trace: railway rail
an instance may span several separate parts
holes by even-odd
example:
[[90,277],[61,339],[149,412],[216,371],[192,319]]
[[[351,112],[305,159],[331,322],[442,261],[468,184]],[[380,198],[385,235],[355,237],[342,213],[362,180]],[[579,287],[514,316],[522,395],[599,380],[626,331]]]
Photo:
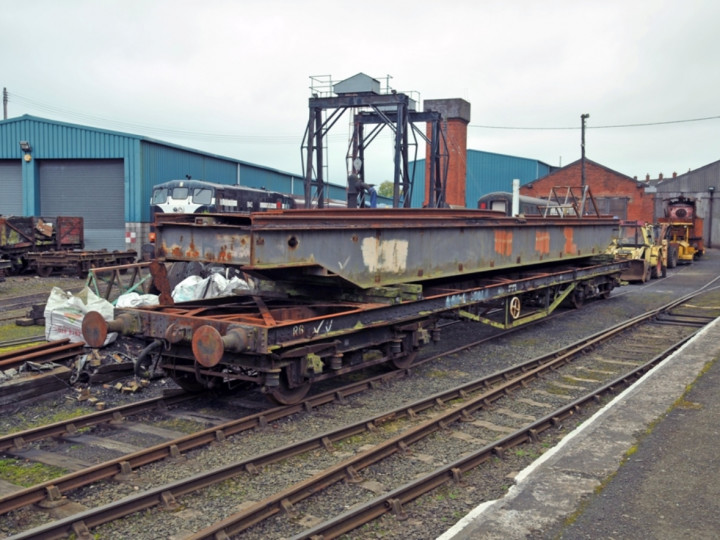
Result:
[[69,339],[62,339],[16,350],[9,352],[0,354],[0,370],[16,368],[29,361],[42,363],[55,362],[72,358],[81,353],[85,344],[76,342],[71,343]]
[[[40,305],[44,306],[49,298],[50,288],[46,292],[21,295],[0,298],[0,322],[15,320],[21,317],[24,317],[28,310],[36,306]],[[67,290],[73,294],[81,291],[82,287],[72,287]]]
[[11,297],[0,298],[0,322],[15,320],[25,315],[26,312],[35,305],[47,303],[48,293],[34,293],[36,294],[23,295]]
[[[467,400],[469,394],[481,392],[464,405],[465,411],[453,409],[421,424],[404,435],[407,441],[397,438],[377,446],[375,450],[361,453],[353,459],[330,468],[302,485],[289,487],[271,501],[271,496],[248,510],[198,534],[197,537],[221,537],[225,534],[234,534],[256,523],[260,506],[267,509],[267,517],[280,513],[291,513],[300,500],[294,493],[305,493],[320,490],[315,486],[332,484],[330,479],[351,478],[366,466],[382,457],[407,449],[411,443],[425,438],[439,429],[444,429],[457,419],[468,419],[480,409],[523,387],[522,379],[537,379],[540,374],[570,361],[571,352],[546,355],[516,368],[470,384],[445,394],[432,397],[399,410],[387,412],[380,416],[300,443],[290,448],[283,448],[251,461],[246,461],[181,482],[146,492],[95,510],[84,512],[81,521],[70,518],[43,527],[42,535],[52,535],[51,530],[80,533],[127,512],[132,512],[158,504],[171,505],[176,498],[217,481],[237,475],[242,471],[258,471],[263,465],[316,448],[332,449],[334,443],[364,430],[404,417],[415,417],[430,407],[456,400]],[[597,396],[633,378],[659,361],[660,355],[635,370],[636,375],[624,374],[543,419],[524,427],[523,431],[486,445],[479,454],[466,463],[436,471],[434,478],[416,482],[402,492],[392,489],[390,497],[370,502],[367,508],[329,520],[322,526],[312,528],[312,534],[325,534],[334,537],[338,530],[353,528],[369,516],[377,516],[380,508],[391,509],[402,515],[402,506],[429,487],[441,484],[453,477],[457,480],[471,464],[475,465],[520,443],[533,440],[561,419],[574,413],[581,403],[594,400]],[[687,332],[706,322],[707,318],[687,314],[663,316],[660,310],[655,310],[641,319],[652,318],[664,324],[681,325]],[[603,336],[597,335],[573,345],[574,354],[596,347]],[[219,426],[204,433],[212,440],[222,441],[232,432],[226,427]],[[274,413],[275,409],[256,415],[254,427],[265,424]],[[288,408],[305,411],[319,406],[319,402],[306,402]],[[641,322],[639,317],[612,330],[615,334]],[[53,492],[52,482],[35,490],[43,495]],[[343,389],[332,395],[327,399],[342,399]],[[183,451],[176,445],[175,455]],[[0,506],[5,507],[8,501],[4,500]]]

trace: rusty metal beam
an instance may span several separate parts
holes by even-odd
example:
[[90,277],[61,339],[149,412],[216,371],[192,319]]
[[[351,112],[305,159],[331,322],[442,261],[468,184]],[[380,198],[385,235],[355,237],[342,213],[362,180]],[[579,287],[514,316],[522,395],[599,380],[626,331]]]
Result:
[[280,271],[298,280],[305,274],[337,276],[362,289],[483,273],[499,269],[589,258],[605,251],[617,226],[617,220],[610,218],[513,218],[479,210],[430,209],[325,209],[257,213],[244,216],[211,214],[200,216],[159,215],[156,226],[160,256],[170,261],[190,261],[231,264],[260,274]]

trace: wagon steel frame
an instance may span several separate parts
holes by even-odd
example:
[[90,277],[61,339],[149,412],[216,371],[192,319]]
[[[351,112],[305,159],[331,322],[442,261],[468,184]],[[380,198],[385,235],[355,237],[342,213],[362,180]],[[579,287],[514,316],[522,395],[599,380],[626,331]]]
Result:
[[156,252],[163,262],[233,266],[249,275],[253,288],[232,297],[172,304],[165,267],[155,262],[154,281],[164,299],[160,306],[117,310],[115,320],[105,322],[98,314],[88,314],[83,323],[83,334],[89,346],[100,346],[111,331],[143,337],[150,344],[138,360],[139,369],[159,364],[187,389],[200,389],[218,384],[248,381],[258,385],[282,403],[301,400],[311,383],[389,360],[398,367],[410,366],[422,345],[439,338],[439,319],[446,316],[465,317],[503,329],[518,326],[549,315],[566,299],[578,306],[587,298],[607,296],[617,284],[625,263],[614,263],[603,255],[618,221],[606,216],[587,217],[581,212],[549,218],[515,218],[477,210],[437,209],[329,209],[280,211],[248,214],[158,215],[156,221]]
[[244,380],[263,385],[267,392],[277,392],[281,400],[295,395],[311,383],[389,360],[401,368],[411,364],[419,347],[439,337],[438,320],[446,315],[465,317],[499,328],[516,327],[549,315],[566,299],[575,300],[576,305],[588,297],[607,296],[617,284],[625,263],[609,263],[598,260],[561,268],[547,265],[509,275],[505,272],[474,279],[433,284],[422,289],[389,288],[371,302],[333,300],[333,293],[323,291],[321,285],[294,286],[294,297],[266,292],[162,306],[117,310],[115,321],[106,322],[100,317],[87,317],[82,327],[89,345],[98,347],[109,331],[142,336],[154,343],[160,366],[173,373],[180,383],[192,388],[197,383],[208,387],[214,377],[218,383]]

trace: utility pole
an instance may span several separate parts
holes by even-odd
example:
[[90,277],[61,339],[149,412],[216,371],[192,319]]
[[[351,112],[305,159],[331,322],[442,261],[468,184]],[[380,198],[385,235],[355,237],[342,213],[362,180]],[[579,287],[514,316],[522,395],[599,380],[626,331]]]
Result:
[[585,124],[586,120],[591,115],[587,114],[581,114],[581,185],[584,191],[586,185],[585,166]]
[[709,198],[709,222],[708,239],[708,243],[707,247],[712,249],[712,240],[713,218],[713,198],[715,187],[713,186],[708,186]]
[[7,113],[8,95],[6,87],[4,87],[3,90],[3,119],[6,120],[8,119]]

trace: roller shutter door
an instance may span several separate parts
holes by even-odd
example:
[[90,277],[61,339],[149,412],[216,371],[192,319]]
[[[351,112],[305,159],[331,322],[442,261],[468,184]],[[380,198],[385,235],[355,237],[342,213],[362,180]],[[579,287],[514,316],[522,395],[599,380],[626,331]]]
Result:
[[0,214],[8,216],[13,215],[23,215],[22,208],[22,176],[21,165],[18,160],[8,161],[0,160]]
[[126,250],[125,238],[124,197],[124,166],[122,160],[47,160],[39,164],[40,215],[46,217],[63,216],[80,216],[84,218],[85,248],[90,249]]

